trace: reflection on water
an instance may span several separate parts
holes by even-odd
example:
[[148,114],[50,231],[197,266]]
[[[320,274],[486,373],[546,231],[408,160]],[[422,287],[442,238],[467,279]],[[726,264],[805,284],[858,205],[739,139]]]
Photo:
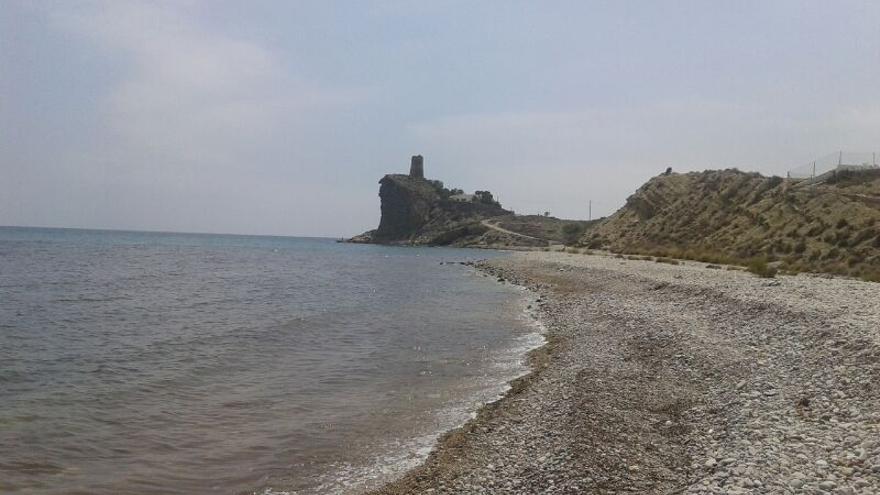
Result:
[[446,261],[498,256],[481,251],[348,245],[316,239],[0,228],[0,492],[21,490],[30,493],[248,493],[259,491],[335,492],[416,464],[439,431],[459,424],[479,402],[500,393],[503,382],[521,372],[522,349],[535,345],[534,327],[521,316],[522,294]]

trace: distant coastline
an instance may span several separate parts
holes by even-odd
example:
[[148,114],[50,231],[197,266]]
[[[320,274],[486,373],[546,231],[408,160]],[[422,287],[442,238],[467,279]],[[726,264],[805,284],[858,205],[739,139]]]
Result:
[[822,272],[855,277],[870,281],[880,281],[880,171],[876,166],[842,166],[814,178],[768,177],[735,169],[677,173],[671,168],[647,181],[611,216],[594,220],[561,220],[548,215],[519,215],[502,207],[489,190],[463,195],[459,189],[447,189],[442,181],[425,179],[423,158],[416,155],[410,175],[388,174],[380,182],[381,215],[378,228],[351,238],[348,242],[399,245],[427,245],[528,250],[603,250],[625,255],[696,260],[714,264],[743,266],[765,277],[777,273]]

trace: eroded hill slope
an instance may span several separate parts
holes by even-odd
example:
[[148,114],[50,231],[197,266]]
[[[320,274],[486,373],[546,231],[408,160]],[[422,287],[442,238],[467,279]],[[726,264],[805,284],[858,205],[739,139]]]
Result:
[[741,262],[758,257],[779,262],[782,268],[797,271],[818,271],[845,274],[873,279],[880,276],[880,172],[844,173],[825,183],[812,185],[735,170],[724,170],[662,175],[651,179],[629,197],[624,207],[584,235],[581,242],[591,247],[603,246],[618,252],[656,254],[714,261]]

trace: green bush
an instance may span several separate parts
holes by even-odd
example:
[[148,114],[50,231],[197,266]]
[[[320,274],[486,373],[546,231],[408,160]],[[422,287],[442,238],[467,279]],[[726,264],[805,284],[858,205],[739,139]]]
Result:
[[474,195],[478,201],[484,204],[497,206],[500,207],[500,203],[495,199],[490,191],[475,191]]
[[589,249],[601,249],[603,245],[602,241],[599,239],[591,239],[591,240],[587,242],[586,247]]
[[655,262],[659,263],[663,263],[673,265],[679,265],[680,263],[679,261],[674,259],[662,257],[655,258]]
[[867,228],[860,231],[852,238],[850,243],[852,246],[856,246],[870,239],[874,236],[875,230],[871,228]]
[[755,258],[748,263],[747,268],[748,271],[757,275],[763,278],[773,278],[777,275],[777,270],[774,266],[768,265],[766,259],[762,258]]
[[810,237],[814,237],[821,233],[825,230],[825,226],[820,223],[812,227],[807,231],[806,235]]
[[566,223],[562,228],[563,237],[565,245],[571,245],[577,243],[583,234],[585,230],[585,226],[582,224],[574,222]]

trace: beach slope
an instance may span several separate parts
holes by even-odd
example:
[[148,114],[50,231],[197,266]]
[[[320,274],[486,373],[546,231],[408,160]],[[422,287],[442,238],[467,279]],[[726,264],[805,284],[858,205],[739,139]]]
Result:
[[538,312],[547,328],[547,345],[531,354],[533,373],[515,382],[506,397],[481,409],[478,418],[445,436],[423,466],[375,492],[379,494],[428,493],[819,493],[880,494],[880,297],[874,283],[804,276],[761,279],[745,272],[706,268],[704,263],[663,264],[649,261],[549,252],[526,252],[479,266],[488,275],[531,288],[540,295]]

